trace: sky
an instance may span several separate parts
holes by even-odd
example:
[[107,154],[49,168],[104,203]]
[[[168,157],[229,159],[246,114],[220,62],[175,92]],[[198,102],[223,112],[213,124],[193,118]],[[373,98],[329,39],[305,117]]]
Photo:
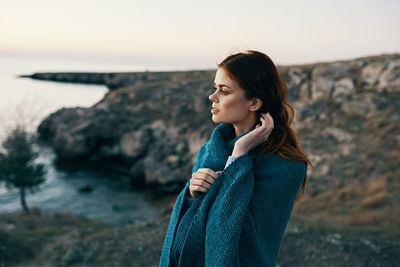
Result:
[[328,0],[324,1],[304,0],[298,1],[279,0],[214,1],[152,0],[132,1],[124,0],[70,0],[66,1],[42,0],[2,0],[0,14],[0,54],[32,54],[46,56],[85,57],[131,61],[137,64],[159,64],[190,68],[212,68],[229,54],[249,49],[259,50],[269,55],[277,65],[299,64],[348,59],[364,56],[400,52],[400,0]]

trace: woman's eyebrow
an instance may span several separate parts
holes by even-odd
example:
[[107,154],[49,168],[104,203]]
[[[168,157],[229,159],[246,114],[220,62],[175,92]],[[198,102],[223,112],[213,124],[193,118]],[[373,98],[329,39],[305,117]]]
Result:
[[[227,85],[225,84],[220,84],[219,87],[226,87],[231,89],[232,88]],[[214,86],[217,86],[215,82],[214,81]]]

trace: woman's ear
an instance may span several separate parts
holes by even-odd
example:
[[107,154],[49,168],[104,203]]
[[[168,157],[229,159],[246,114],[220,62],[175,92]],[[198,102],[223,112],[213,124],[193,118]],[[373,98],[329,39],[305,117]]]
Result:
[[253,98],[250,103],[249,107],[249,111],[256,111],[260,109],[262,105],[263,102],[262,101],[260,98]]

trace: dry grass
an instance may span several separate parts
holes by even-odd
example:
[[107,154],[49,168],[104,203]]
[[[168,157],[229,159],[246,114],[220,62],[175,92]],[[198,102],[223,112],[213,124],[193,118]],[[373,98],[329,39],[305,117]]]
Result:
[[374,194],[370,195],[367,194],[362,200],[361,203],[361,208],[372,208],[374,209],[382,207],[386,205],[389,199],[387,191],[380,191]]
[[390,226],[400,222],[400,208],[395,204],[399,202],[399,194],[400,182],[393,182],[393,176],[386,174],[365,183],[356,182],[343,186],[339,183],[333,188],[329,190],[312,197],[306,194],[300,204],[293,210],[293,216],[301,217],[314,215],[322,219],[331,220],[340,223],[350,223],[378,225]]

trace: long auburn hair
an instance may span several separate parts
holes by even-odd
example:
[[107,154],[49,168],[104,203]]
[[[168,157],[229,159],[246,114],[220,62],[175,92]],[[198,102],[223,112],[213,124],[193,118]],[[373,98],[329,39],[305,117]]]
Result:
[[[304,161],[306,165],[306,171],[308,165],[312,166],[311,162],[305,154],[297,139],[294,131],[290,126],[294,118],[294,107],[289,103],[288,96],[288,89],[284,81],[270,57],[258,51],[250,50],[234,54],[225,58],[218,66],[228,72],[229,76],[238,83],[245,91],[245,98],[249,100],[255,98],[260,98],[262,101],[262,106],[257,112],[257,121],[259,121],[262,113],[269,112],[274,120],[274,128],[269,136],[267,141],[261,144],[262,149],[260,153],[271,154],[275,152],[282,157],[291,160]],[[305,178],[296,196],[295,203],[299,201],[301,196],[304,192],[307,181],[307,170]]]

